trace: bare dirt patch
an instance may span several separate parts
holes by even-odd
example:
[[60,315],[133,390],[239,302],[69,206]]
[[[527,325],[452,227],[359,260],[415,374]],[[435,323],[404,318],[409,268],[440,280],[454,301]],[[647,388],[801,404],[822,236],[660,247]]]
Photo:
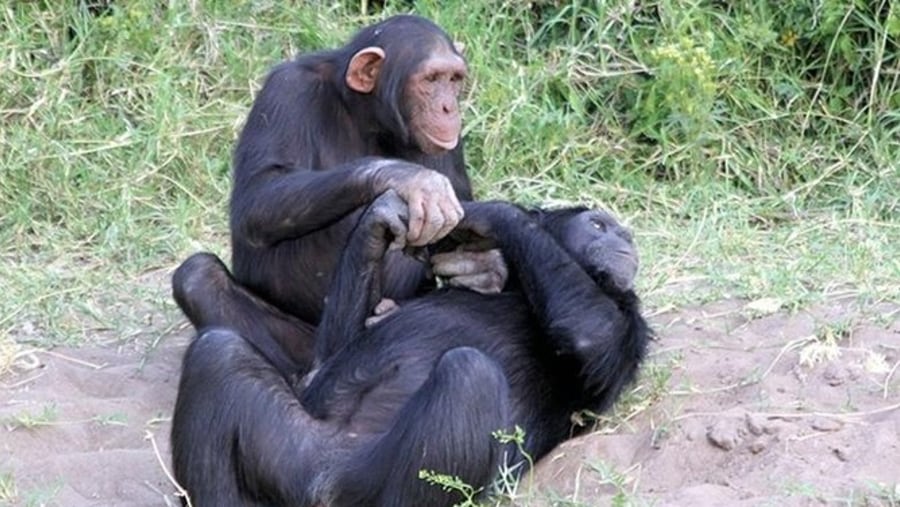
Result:
[[671,367],[668,392],[663,399],[616,429],[614,434],[596,433],[565,443],[538,466],[536,482],[539,488],[554,491],[562,498],[597,505],[621,500],[659,505],[897,505],[900,501],[900,387],[897,368],[900,357],[900,323],[897,306],[881,305],[865,321],[839,304],[789,314],[777,313],[757,318],[758,306],[731,301],[659,316],[653,320],[660,334],[653,360],[661,368]]
[[[640,409],[613,430],[591,434],[566,443],[539,464],[533,482],[523,481],[519,491],[531,488],[561,505],[647,504],[664,505],[897,505],[900,501],[900,316],[897,306],[881,305],[862,318],[839,303],[790,314],[779,312],[759,316],[760,308],[735,300],[655,316],[653,322],[660,336],[653,348],[653,375],[666,377],[664,396]],[[176,491],[166,477],[152,445],[155,440],[168,467],[168,431],[182,353],[189,337],[185,331],[169,334],[152,352],[95,347],[37,353],[42,367],[3,378],[0,438],[0,505],[119,506],[177,505]],[[653,381],[646,379],[635,394],[638,399]],[[553,504],[548,500],[522,503]]]
[[181,356],[188,341],[188,332],[168,336],[155,350],[147,352],[98,347],[56,349],[51,353],[35,353],[42,366],[5,380],[0,407],[0,473],[13,491],[7,492],[5,502],[9,505],[96,506],[121,506],[125,507],[179,505],[173,493],[174,488],[165,476],[153,448],[153,440],[158,444],[163,461],[169,466],[168,443],[169,422],[177,387]]

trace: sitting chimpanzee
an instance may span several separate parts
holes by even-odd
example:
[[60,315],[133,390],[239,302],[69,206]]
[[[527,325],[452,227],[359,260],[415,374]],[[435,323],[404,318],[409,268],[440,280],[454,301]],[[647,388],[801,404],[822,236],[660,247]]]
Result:
[[[450,38],[432,22],[416,16],[395,16],[361,30],[345,47],[306,54],[274,67],[255,99],[235,150],[231,212],[232,257],[235,278],[244,288],[245,304],[258,306],[265,319],[237,323],[212,307],[204,315],[191,306],[193,286],[175,286],[175,298],[192,323],[233,325],[285,374],[309,367],[313,356],[305,347],[321,314],[324,297],[340,253],[362,210],[386,189],[394,189],[410,208],[409,244],[420,247],[440,238],[452,229],[463,215],[459,200],[471,200],[472,192],[464,164],[458,99],[467,71],[466,62]],[[441,257],[434,265],[435,274],[449,276],[451,283],[487,292],[498,292],[505,282],[506,270],[499,252],[455,252]],[[408,298],[427,287],[426,266],[401,255],[391,255],[385,265],[384,295],[388,298]],[[265,348],[275,342],[291,353],[279,360],[279,352]]]
[[[377,323],[366,328],[365,321],[380,298],[384,254],[403,245],[407,235],[407,205],[391,190],[376,199],[362,216],[341,259],[316,336],[316,367],[301,384],[291,385],[233,329],[213,328],[202,331],[186,352],[172,427],[172,445],[175,475],[197,506],[449,506],[460,499],[417,478],[421,469],[457,476],[476,488],[490,483],[504,459],[511,465],[521,460],[514,450],[501,445],[491,433],[518,425],[525,429],[524,451],[537,460],[572,434],[570,414],[581,409],[607,410],[634,375],[645,353],[649,334],[631,287],[638,262],[629,233],[606,213],[582,209],[528,212],[505,203],[465,203],[465,218],[449,239],[465,236],[491,239],[505,254],[515,289],[497,294],[482,294],[460,289],[440,289],[409,301]],[[201,254],[190,258],[175,275],[216,280],[198,305],[217,304],[236,319],[254,319],[254,307],[244,307],[220,261]]]

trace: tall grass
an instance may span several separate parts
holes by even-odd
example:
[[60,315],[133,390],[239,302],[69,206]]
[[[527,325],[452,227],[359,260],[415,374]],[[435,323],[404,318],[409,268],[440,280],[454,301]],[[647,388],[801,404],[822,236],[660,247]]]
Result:
[[538,203],[577,201],[611,207],[635,226],[643,257],[642,287],[650,306],[734,296],[779,296],[792,306],[847,292],[864,301],[899,298],[900,263],[894,247],[900,228],[900,8],[886,0],[825,0],[793,2],[629,1],[397,1],[193,2],[120,1],[99,14],[78,3],[15,1],[0,7],[0,286],[0,336],[41,344],[80,342],[107,328],[121,336],[147,325],[146,315],[155,311],[178,318],[168,299],[164,276],[146,278],[145,273],[170,269],[189,253],[200,248],[227,254],[227,209],[231,149],[244,116],[269,66],[298,52],[340,44],[358,27],[393,13],[413,11],[432,18],[465,44],[472,75],[466,97],[467,158],[479,196]]

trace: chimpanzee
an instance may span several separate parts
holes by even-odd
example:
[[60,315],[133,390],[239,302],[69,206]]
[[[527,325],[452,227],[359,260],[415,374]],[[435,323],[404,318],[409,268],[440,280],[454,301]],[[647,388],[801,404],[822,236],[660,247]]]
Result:
[[[255,329],[237,329],[254,342],[264,327],[280,344],[291,349],[300,369],[309,366],[306,346],[321,315],[324,295],[343,246],[362,209],[386,189],[394,189],[410,208],[409,244],[415,246],[425,245],[447,234],[463,216],[459,200],[472,200],[470,182],[464,166],[458,98],[467,72],[466,62],[449,37],[437,26],[424,18],[406,15],[393,17],[363,29],[343,48],[303,55],[274,67],[255,99],[235,150],[231,210],[232,261],[235,279],[257,298],[270,316]],[[451,276],[450,282],[483,291],[499,291],[506,279],[505,265],[498,252],[459,252],[434,265],[434,274]],[[414,296],[425,284],[426,266],[401,255],[390,255],[385,268],[384,297],[393,299]],[[175,296],[192,323],[216,321],[215,315],[196,316],[190,306],[190,287],[175,287]]]
[[[491,432],[522,426],[526,435],[523,448],[535,461],[573,434],[570,414],[583,408],[598,412],[607,409],[635,374],[647,347],[648,331],[632,287],[638,261],[630,234],[607,214],[582,208],[528,212],[509,204],[494,202],[464,202],[465,218],[446,241],[492,240],[509,262],[511,290],[489,295],[456,288],[442,288],[412,299],[369,327],[364,322],[381,298],[381,276],[387,250],[398,250],[408,239],[406,203],[394,191],[387,191],[370,205],[350,237],[331,285],[322,320],[316,331],[316,369],[292,386],[233,329],[213,328],[202,331],[186,352],[172,426],[172,445],[175,476],[190,494],[195,506],[424,506],[450,506],[461,499],[417,478],[422,469],[453,475],[478,488],[489,484],[501,463],[522,463],[515,449],[500,444]],[[239,303],[242,298],[217,258],[197,253],[175,275],[213,281],[202,304],[222,305],[236,318],[253,319]]]

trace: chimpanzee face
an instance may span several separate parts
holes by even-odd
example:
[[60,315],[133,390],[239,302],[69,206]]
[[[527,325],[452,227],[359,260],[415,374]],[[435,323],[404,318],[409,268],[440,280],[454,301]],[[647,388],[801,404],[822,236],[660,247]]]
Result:
[[586,210],[571,217],[562,224],[562,230],[555,232],[562,244],[589,274],[604,272],[616,286],[623,290],[633,289],[634,281],[639,265],[637,250],[634,244],[631,232],[608,213],[600,210]]

